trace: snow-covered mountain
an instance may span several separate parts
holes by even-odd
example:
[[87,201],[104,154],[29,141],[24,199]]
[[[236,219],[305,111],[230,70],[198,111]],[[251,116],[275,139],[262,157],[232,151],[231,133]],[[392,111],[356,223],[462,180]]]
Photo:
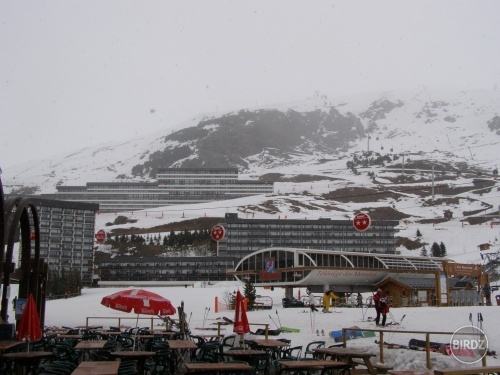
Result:
[[2,177],[6,193],[16,192],[24,194],[53,193],[57,185],[82,185],[90,181],[139,180],[154,178],[156,170],[161,167],[211,167],[234,166],[244,173],[257,178],[262,174],[326,160],[343,160],[337,167],[343,170],[354,152],[371,151],[401,162],[396,156],[402,154],[418,155],[436,162],[445,160],[455,165],[462,163],[482,168],[486,173],[495,167],[499,156],[498,147],[500,139],[500,91],[452,92],[388,92],[338,98],[331,98],[318,94],[304,101],[277,105],[269,108],[244,109],[217,117],[207,116],[196,118],[176,132],[151,134],[124,142],[102,144],[45,159],[5,168]]
[[133,229],[156,234],[176,229],[167,228],[168,224],[206,217],[223,219],[225,212],[235,212],[245,218],[304,219],[330,218],[335,219],[352,219],[354,212],[367,211],[374,220],[400,220],[398,250],[416,255],[425,244],[428,250],[433,242],[444,242],[450,256],[459,262],[482,262],[478,246],[487,243],[492,253],[500,253],[500,225],[491,225],[498,220],[500,202],[499,183],[494,177],[499,159],[500,123],[500,93],[496,91],[486,92],[423,92],[382,93],[344,98],[330,98],[319,95],[304,101],[269,108],[245,109],[218,117],[207,116],[195,119],[183,129],[170,134],[155,134],[121,143],[110,143],[39,161],[4,169],[2,179],[6,193],[19,192],[26,194],[55,191],[56,184],[77,185],[92,181],[112,181],[116,179],[148,179],[158,167],[185,166],[237,166],[244,178],[265,179],[275,181],[274,194],[193,205],[161,207],[153,210],[122,213],[129,219],[127,224],[115,225],[116,213],[102,213],[96,216],[96,228],[109,231]]

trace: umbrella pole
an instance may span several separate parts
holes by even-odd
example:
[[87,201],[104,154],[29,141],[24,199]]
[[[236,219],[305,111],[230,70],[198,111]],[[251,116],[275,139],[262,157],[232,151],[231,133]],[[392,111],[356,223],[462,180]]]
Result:
[[133,351],[135,351],[135,349],[137,342],[138,325],[139,314],[137,314],[136,322],[136,326],[134,338]]

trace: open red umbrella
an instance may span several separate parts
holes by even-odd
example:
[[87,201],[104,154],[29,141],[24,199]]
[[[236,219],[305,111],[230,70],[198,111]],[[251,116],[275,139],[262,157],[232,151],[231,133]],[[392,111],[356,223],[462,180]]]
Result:
[[172,315],[176,313],[176,310],[169,300],[155,293],[140,289],[131,289],[129,290],[121,291],[105,297],[102,299],[101,304],[105,306],[119,311],[130,312],[133,310],[136,314],[159,315]]
[[250,332],[250,328],[248,320],[245,309],[242,295],[239,289],[237,292],[235,306],[235,316],[233,326],[233,332],[240,335],[240,343],[243,343],[243,334]]
[[40,322],[35,301],[32,294],[30,294],[24,308],[23,312],[18,329],[17,336],[18,340],[28,340],[28,352],[29,350],[29,343],[40,340],[42,337],[42,331]]
[[102,298],[101,304],[105,306],[119,311],[130,312],[133,310],[137,315],[137,325],[139,314],[156,315],[172,315],[176,313],[176,310],[169,300],[155,293],[140,289],[131,289],[129,290],[121,291]]

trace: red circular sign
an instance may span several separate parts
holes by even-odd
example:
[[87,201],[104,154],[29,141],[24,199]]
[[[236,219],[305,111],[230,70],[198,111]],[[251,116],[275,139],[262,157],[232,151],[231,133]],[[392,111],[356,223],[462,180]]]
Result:
[[211,236],[213,240],[218,241],[224,238],[225,234],[225,230],[223,226],[219,225],[217,225],[213,227],[211,231]]
[[104,242],[106,238],[106,232],[103,230],[99,230],[96,234],[96,241],[99,243],[104,243]]
[[368,229],[370,227],[371,221],[370,217],[366,214],[362,213],[358,213],[354,218],[353,221],[353,225],[356,230],[360,231],[364,231]]

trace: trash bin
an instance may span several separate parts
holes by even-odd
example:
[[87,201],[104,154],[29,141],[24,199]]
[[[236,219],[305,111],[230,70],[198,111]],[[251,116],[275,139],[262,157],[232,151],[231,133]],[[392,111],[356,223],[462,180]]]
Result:
[[500,295],[496,295],[498,296],[495,296],[496,302],[499,307],[500,305]]

